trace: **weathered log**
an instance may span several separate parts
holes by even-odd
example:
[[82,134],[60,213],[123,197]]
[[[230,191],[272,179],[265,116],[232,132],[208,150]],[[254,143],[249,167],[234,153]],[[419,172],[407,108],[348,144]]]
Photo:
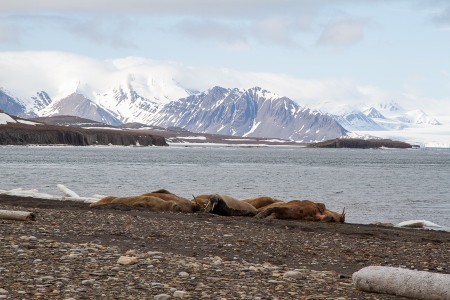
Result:
[[35,214],[31,212],[21,211],[1,210],[0,211],[0,219],[14,220],[25,221],[31,220],[34,221],[35,219]]
[[450,275],[421,271],[417,271],[406,269],[390,267],[374,266],[368,266],[354,273],[352,277],[353,283],[357,289],[368,292],[389,294],[417,299],[450,299]]

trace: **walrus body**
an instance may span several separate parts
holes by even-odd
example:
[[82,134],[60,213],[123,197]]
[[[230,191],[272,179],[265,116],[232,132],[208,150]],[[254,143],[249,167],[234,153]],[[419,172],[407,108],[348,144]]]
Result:
[[114,197],[110,196],[102,199],[96,203],[91,204],[90,206],[93,207],[101,205],[118,203],[125,204],[129,206],[138,207],[142,207],[148,209],[152,211],[177,211],[175,212],[181,211],[181,208],[175,203],[163,200],[159,198],[150,196],[143,196],[121,197]]
[[171,202],[177,204],[178,206],[181,210],[181,212],[188,213],[192,213],[199,210],[200,208],[196,203],[191,201],[187,199],[174,194],[166,190],[162,189],[163,190],[159,190],[149,193],[144,194],[141,196],[149,196],[156,197],[165,201]]
[[345,222],[345,213],[339,214],[328,210],[323,203],[318,203],[307,200],[293,200],[288,202],[280,202],[272,204],[263,208],[256,216],[258,218],[281,219],[289,219],[311,221],[338,222]]
[[210,198],[211,194],[200,194],[202,195],[194,196],[192,201],[198,205],[200,207],[204,209],[207,205],[209,201],[209,196]]
[[224,216],[255,216],[258,212],[256,208],[250,204],[246,202],[238,200],[232,197],[225,195],[214,194],[209,196],[207,205],[204,212],[207,212]]
[[166,190],[160,190],[152,192],[137,196],[127,197],[118,197],[110,196],[103,198],[96,202],[91,204],[90,207],[95,207],[101,205],[113,203],[120,203],[136,207],[143,207],[148,209],[152,211],[171,211],[178,212],[191,213],[196,211],[200,208],[196,204],[186,199],[173,194]]
[[106,197],[105,197],[94,203],[92,203],[91,202],[90,207],[95,207],[100,205],[109,204],[116,198],[118,197],[112,196],[108,196]]
[[263,197],[259,197],[241,200],[248,203],[255,207],[258,210],[260,210],[265,207],[274,203],[282,202],[282,201],[271,197],[261,196]]

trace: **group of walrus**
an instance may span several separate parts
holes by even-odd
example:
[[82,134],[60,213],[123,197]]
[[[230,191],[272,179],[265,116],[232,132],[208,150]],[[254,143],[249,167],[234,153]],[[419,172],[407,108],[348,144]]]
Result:
[[330,222],[345,222],[345,207],[342,213],[337,213],[327,209],[325,204],[315,202],[308,200],[293,200],[288,202],[269,197],[261,197],[239,200],[227,195],[217,194],[206,194],[195,196],[194,195],[192,201],[174,194],[164,189],[155,191],[137,196],[125,197],[121,197],[107,196],[89,206],[94,207],[112,204],[124,204],[129,206],[145,208],[151,211],[167,211],[187,213],[192,213],[202,211],[224,216],[253,216],[257,218],[278,219],[285,219],[311,221]]

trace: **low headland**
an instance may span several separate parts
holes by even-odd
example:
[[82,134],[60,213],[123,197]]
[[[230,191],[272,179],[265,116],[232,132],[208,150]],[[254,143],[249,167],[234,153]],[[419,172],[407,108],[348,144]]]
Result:
[[313,148],[356,148],[360,149],[383,148],[409,149],[411,148],[418,147],[405,142],[391,140],[389,139],[368,139],[346,138],[337,138],[330,140],[320,142],[308,144],[307,148],[308,147]]
[[100,206],[91,209],[88,203],[0,195],[0,209],[30,211],[36,215],[35,221],[0,220],[0,296],[7,299],[241,299],[405,299],[397,296],[362,292],[353,286],[351,275],[363,267],[372,265],[400,267],[449,275],[450,247],[450,232],[409,229],[370,225],[259,219],[248,217],[226,217],[203,213],[153,212],[126,206]]
[[194,133],[180,128],[163,128],[136,123],[125,124],[118,127],[114,127],[94,121],[72,116],[53,116],[55,117],[37,118],[30,121],[17,118],[15,123],[0,124],[0,145],[64,145],[81,146],[104,145],[139,146],[166,146],[170,144],[179,145],[198,145],[202,146],[215,145],[256,146],[296,146],[316,148],[357,148],[361,149],[378,148],[390,148],[405,149],[417,147],[404,142],[382,139],[338,138],[315,143],[307,143],[281,139],[228,136],[217,134]]

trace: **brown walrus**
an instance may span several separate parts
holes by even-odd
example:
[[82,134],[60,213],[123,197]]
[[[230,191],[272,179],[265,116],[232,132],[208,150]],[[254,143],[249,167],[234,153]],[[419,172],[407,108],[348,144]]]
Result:
[[163,189],[144,194],[138,196],[126,197],[118,197],[110,196],[103,198],[89,206],[93,207],[111,203],[120,203],[125,204],[130,206],[143,207],[153,211],[171,211],[178,212],[191,213],[199,210],[200,208],[198,205],[186,199],[176,195],[166,190]]
[[192,202],[193,202],[200,207],[204,209],[207,205],[209,200],[209,196],[210,198],[211,194],[200,194],[202,195],[194,196],[193,194],[193,197]]
[[93,207],[106,204],[110,204],[112,200],[113,200],[118,197],[114,196],[106,196],[108,197],[104,197],[96,202],[90,204],[90,207]]
[[192,213],[197,211],[200,210],[200,206],[196,203],[185,198],[179,196],[168,191],[164,189],[161,189],[156,191],[140,195],[143,196],[150,196],[159,198],[165,201],[167,201],[175,203],[178,205],[182,212],[188,213]]
[[263,196],[259,197],[246,199],[241,200],[250,204],[260,211],[263,207],[265,207],[274,203],[282,202],[283,201],[274,198],[265,196]]
[[122,197],[118,197],[108,196],[95,203],[91,203],[90,207],[93,207],[101,205],[117,203],[125,204],[129,206],[138,207],[142,207],[148,209],[152,211],[170,211],[179,212],[183,210],[175,203],[168,201],[163,200],[159,198],[150,196],[142,196]]
[[272,204],[263,208],[256,216],[258,218],[281,219],[290,219],[310,221],[337,222],[345,222],[345,212],[339,214],[326,209],[325,204],[306,200],[293,200],[288,202],[280,202]]
[[230,196],[217,194],[214,194],[209,196],[207,204],[205,208],[205,212],[207,212],[224,216],[255,216],[258,212],[256,208],[247,202],[241,201]]

